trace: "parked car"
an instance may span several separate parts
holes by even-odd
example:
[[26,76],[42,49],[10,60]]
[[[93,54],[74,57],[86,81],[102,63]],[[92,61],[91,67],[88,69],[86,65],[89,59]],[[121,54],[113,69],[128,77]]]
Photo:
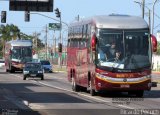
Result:
[[24,69],[23,70],[23,80],[26,80],[27,77],[38,77],[42,79],[40,80],[44,80],[44,71],[42,66],[40,62],[27,62],[25,65]]
[[49,72],[52,73],[52,66],[48,60],[40,60],[41,63],[45,72]]
[[5,61],[2,59],[0,59],[0,68],[5,67]]

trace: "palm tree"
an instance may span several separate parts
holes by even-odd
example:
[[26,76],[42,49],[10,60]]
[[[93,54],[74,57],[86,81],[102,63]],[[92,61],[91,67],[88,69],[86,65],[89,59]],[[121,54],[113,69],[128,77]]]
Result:
[[18,37],[18,35],[20,31],[18,27],[12,24],[10,25],[7,24],[6,26],[2,25],[0,27],[0,41],[2,45],[2,47],[1,45],[2,49],[1,52],[2,50],[1,56],[3,52],[3,58],[4,56],[5,42],[8,41],[12,40],[13,39],[17,39]]

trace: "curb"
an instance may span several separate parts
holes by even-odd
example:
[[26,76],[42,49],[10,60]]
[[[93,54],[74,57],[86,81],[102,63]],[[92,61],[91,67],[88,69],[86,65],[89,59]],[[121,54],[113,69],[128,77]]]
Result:
[[160,84],[160,80],[153,80],[152,82],[159,84]]
[[152,71],[152,73],[156,74],[160,74],[160,72],[158,71]]
[[55,72],[66,73],[66,71],[53,71],[53,74]]

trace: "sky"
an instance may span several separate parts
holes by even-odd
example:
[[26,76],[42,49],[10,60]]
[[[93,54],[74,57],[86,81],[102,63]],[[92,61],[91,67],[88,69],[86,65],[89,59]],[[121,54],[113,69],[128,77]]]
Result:
[[[142,0],[54,0],[54,9],[58,8],[61,12],[62,21],[68,23],[72,22],[78,15],[82,18],[88,17],[96,15],[108,15],[113,13],[116,14],[125,14],[130,15],[141,16],[142,14],[141,8],[139,4],[135,3],[134,1],[142,2]],[[49,23],[57,23],[56,21],[42,16],[41,15],[33,14],[30,15],[30,22],[25,22],[24,19],[24,12],[22,11],[9,11],[9,0],[0,0],[0,11],[7,11],[7,23],[5,24],[13,24],[18,26],[22,32],[32,36],[33,32],[41,33],[41,39],[44,39],[46,25],[48,26]],[[155,23],[154,28],[155,26],[154,33],[156,33],[159,29],[160,31],[160,0],[158,0],[155,6],[155,12],[157,16],[155,16]],[[37,12],[51,17],[57,19],[55,12]],[[152,2],[155,0],[145,0],[146,2],[146,6],[152,9]],[[51,40],[53,37],[53,31],[49,30],[48,36]],[[62,35],[63,33],[65,37],[67,27],[63,26]],[[147,15],[148,11],[149,10],[145,9],[145,20],[148,21],[148,17]]]

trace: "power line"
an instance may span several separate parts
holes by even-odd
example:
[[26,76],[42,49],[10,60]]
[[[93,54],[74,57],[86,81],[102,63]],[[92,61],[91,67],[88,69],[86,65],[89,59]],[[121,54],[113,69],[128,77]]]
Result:
[[25,26],[27,27],[23,26],[19,26],[19,27],[24,28],[43,28],[45,26],[40,27],[32,26]]
[[155,29],[160,26],[160,24],[159,24],[155,27],[153,28]]

